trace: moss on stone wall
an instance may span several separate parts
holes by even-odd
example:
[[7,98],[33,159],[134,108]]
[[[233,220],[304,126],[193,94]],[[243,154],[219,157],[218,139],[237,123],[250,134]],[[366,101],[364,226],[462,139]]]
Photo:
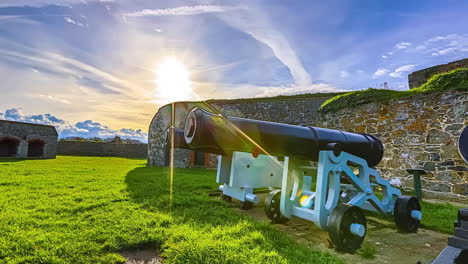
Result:
[[370,88],[366,90],[356,91],[338,95],[324,102],[318,111],[322,113],[335,112],[343,108],[349,107],[353,107],[365,104],[385,101],[407,97],[423,93],[427,93],[435,91],[441,91],[449,89],[457,89],[468,90],[468,68],[461,68],[445,73],[437,74],[433,76],[424,84],[419,87],[405,91],[399,91],[383,89],[376,89]]

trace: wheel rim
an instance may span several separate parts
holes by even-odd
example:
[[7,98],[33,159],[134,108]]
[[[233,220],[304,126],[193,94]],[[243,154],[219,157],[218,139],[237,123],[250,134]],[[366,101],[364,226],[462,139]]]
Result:
[[282,223],[287,221],[288,219],[284,217],[281,213],[280,206],[281,192],[280,190],[276,190],[271,192],[270,193],[265,200],[265,212],[269,219],[271,219],[273,223]]
[[400,231],[405,232],[416,232],[418,229],[420,224],[420,220],[414,219],[411,215],[411,211],[416,210],[420,211],[421,207],[419,202],[416,197],[405,196],[401,196],[397,198],[395,203],[394,214],[395,223]]
[[407,209],[408,219],[409,217],[410,221],[408,221],[408,228],[411,230],[417,230],[420,222],[419,220],[412,218],[411,214],[412,210],[420,210],[420,207],[418,201],[415,199],[410,199],[408,206],[408,211]]
[[329,233],[330,239],[333,243],[338,251],[342,251],[352,253],[359,249],[365,237],[366,231],[362,237],[354,234],[350,230],[351,224],[359,224],[363,225],[366,230],[367,228],[367,224],[365,216],[359,207],[349,205],[345,204],[341,204],[335,208],[330,216],[330,220]]

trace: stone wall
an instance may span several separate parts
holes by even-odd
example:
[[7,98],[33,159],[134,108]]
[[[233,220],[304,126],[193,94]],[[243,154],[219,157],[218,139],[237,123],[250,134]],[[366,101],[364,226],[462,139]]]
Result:
[[147,144],[130,144],[108,143],[91,142],[71,141],[58,141],[58,155],[85,156],[93,156],[116,157],[147,158]]
[[408,77],[409,88],[411,89],[417,87],[418,87],[426,82],[429,78],[438,73],[442,73],[450,71],[455,69],[464,67],[468,67],[468,58],[466,59],[456,61],[446,64],[439,65],[424,69],[411,73]]
[[[310,100],[289,100],[252,103],[237,102],[229,103],[213,103],[212,105],[225,115],[241,117],[299,125],[323,127],[358,133],[363,132],[375,135],[382,141],[385,147],[384,160],[377,166],[383,177],[390,179],[399,178],[405,188],[412,189],[413,177],[406,172],[405,168],[424,168],[431,174],[423,178],[423,188],[428,195],[440,197],[468,199],[468,166],[459,155],[457,146],[460,133],[463,127],[468,125],[468,92],[449,90],[449,91],[415,96],[400,100],[368,104],[353,108],[345,108],[336,113],[324,114],[318,114],[317,110],[320,105],[327,97]],[[153,120],[149,132],[148,166],[164,166],[165,158],[164,151],[161,147],[165,136],[165,131],[171,122],[171,105],[161,108]],[[200,103],[175,103],[174,107],[176,116],[174,123],[176,127],[182,127],[185,116],[188,111]],[[176,150],[175,167],[188,167],[192,164],[190,158],[190,151],[184,150]],[[215,165],[215,156],[211,155],[210,164]]]
[[377,166],[385,178],[399,178],[402,182],[404,188],[413,189],[413,177],[406,172],[406,168],[424,168],[430,174],[423,177],[422,187],[426,193],[432,196],[450,198],[468,198],[468,165],[461,158],[458,151],[458,138],[464,126],[468,125],[468,92],[451,90],[443,93],[424,94],[405,99],[364,105],[354,108],[343,109],[336,113],[323,115],[316,124],[317,126],[359,133],[367,133],[377,136],[382,142],[385,148],[384,157],[381,163]]
[[34,156],[34,158],[38,158],[51,159],[56,157],[57,142],[58,136],[57,132],[54,126],[36,124],[19,122],[14,121],[0,120],[0,143],[3,142],[10,141],[17,142],[14,157],[21,158],[26,158],[31,157],[31,149],[34,144],[38,144],[41,145],[39,154]]

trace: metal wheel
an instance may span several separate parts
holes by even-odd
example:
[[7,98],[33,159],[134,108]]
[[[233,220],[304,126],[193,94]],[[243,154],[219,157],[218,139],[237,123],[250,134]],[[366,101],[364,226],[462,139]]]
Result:
[[400,231],[404,232],[413,233],[417,231],[422,217],[420,204],[417,198],[409,196],[399,196],[396,200],[394,208],[394,218],[396,225]]
[[253,208],[253,203],[246,201],[240,201],[239,208],[242,210],[248,210]]
[[272,223],[284,223],[288,221],[288,218],[284,217],[281,213],[280,210],[280,206],[281,190],[274,190],[269,193],[265,200],[264,207],[265,212],[269,219],[271,219]]
[[231,202],[232,201],[232,197],[228,196],[229,195],[222,194],[221,197],[222,200],[226,202]]
[[365,216],[361,209],[358,207],[346,204],[339,204],[332,212],[329,218],[329,223],[328,230],[330,239],[335,246],[336,250],[344,252],[353,253],[360,248],[365,236],[367,228],[367,224]]

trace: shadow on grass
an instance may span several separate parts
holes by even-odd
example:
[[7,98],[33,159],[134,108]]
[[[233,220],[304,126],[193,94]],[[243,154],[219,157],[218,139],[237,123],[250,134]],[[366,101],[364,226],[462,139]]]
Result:
[[1,157],[0,160],[1,163],[8,162],[19,162],[24,161],[27,159],[21,158],[13,158]]
[[[172,219],[163,226],[165,233],[166,240],[163,244],[163,253],[169,263],[280,263],[284,262],[293,263],[342,263],[342,261],[328,253],[320,252],[298,243],[283,233],[276,230],[269,224],[257,222],[248,216],[240,214],[232,209],[233,205],[224,202],[214,197],[211,197],[207,194],[217,190],[214,170],[192,169],[175,169],[173,178],[172,199],[170,197],[169,168],[139,167],[128,172],[126,178],[127,189],[132,200],[146,210],[151,211],[170,214]],[[168,206],[172,200],[172,207]]]
[[208,195],[209,192],[218,191],[215,181],[215,171],[211,170],[193,169],[175,169],[172,190],[172,200],[170,196],[169,173],[169,168],[139,167],[127,173],[126,182],[128,190],[132,199],[146,209],[152,211],[167,213],[171,212],[172,216],[178,218],[183,222],[189,222],[197,224],[208,225],[222,225],[236,223],[245,217],[235,213],[229,209],[229,204]]

